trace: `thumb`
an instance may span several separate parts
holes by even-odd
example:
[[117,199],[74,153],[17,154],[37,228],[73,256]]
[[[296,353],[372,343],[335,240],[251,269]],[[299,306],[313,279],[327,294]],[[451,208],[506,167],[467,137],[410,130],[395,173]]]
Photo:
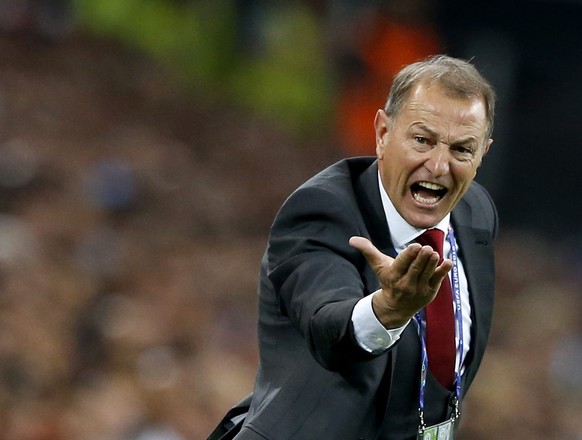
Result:
[[349,239],[349,244],[353,247],[359,250],[366,258],[372,267],[376,267],[381,266],[384,261],[388,258],[388,259],[392,260],[392,258],[384,254],[373,245],[371,241],[366,238],[359,236],[354,236]]

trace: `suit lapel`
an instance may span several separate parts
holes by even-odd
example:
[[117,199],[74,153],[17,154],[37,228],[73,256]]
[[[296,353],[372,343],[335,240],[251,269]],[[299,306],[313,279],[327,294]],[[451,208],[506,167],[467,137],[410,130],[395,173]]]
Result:
[[471,347],[465,364],[467,369],[464,383],[465,387],[470,384],[480,363],[483,356],[491,323],[493,300],[494,273],[492,244],[490,240],[490,232],[473,226],[471,209],[468,203],[462,200],[452,214],[452,221],[455,234],[459,244],[460,252],[459,256],[465,269],[470,293],[472,328],[471,337]]
[[368,237],[380,251],[392,257],[396,257],[396,252],[390,238],[390,234],[379,190],[378,173],[377,160],[359,177],[355,184],[355,188],[358,194],[357,198],[360,210],[363,216],[370,237]]
[[[362,214],[365,225],[369,235],[368,239],[383,253],[395,258],[397,254],[390,238],[390,233],[379,190],[378,171],[377,161],[373,161],[375,162],[365,170],[354,183],[354,188],[356,192],[360,211]],[[393,372],[395,368],[397,348],[397,346],[391,349],[387,354],[389,362],[384,374],[383,382],[386,381],[389,385],[381,388],[379,399],[384,402],[383,408],[387,405],[392,382]]]

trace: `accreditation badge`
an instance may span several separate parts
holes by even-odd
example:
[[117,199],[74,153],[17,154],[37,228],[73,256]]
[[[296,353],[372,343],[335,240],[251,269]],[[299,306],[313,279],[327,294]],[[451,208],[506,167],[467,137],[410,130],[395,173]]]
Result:
[[424,428],[418,435],[417,440],[454,440],[454,420],[449,420],[440,424]]

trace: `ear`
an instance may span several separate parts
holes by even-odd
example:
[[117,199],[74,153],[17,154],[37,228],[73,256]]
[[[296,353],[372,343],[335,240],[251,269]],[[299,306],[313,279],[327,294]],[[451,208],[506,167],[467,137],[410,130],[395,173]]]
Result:
[[493,143],[493,139],[490,138],[485,145],[483,154],[476,169],[475,170],[475,176],[477,173],[477,169],[481,166],[483,157],[488,153],[492,143]]
[[382,159],[384,155],[385,147],[385,136],[388,132],[389,122],[390,124],[390,119],[382,109],[379,109],[376,114],[374,121],[376,144],[376,154],[378,159]]
[[487,142],[487,143],[484,150],[483,155],[484,156],[488,153],[492,143],[493,143],[493,139],[490,138]]

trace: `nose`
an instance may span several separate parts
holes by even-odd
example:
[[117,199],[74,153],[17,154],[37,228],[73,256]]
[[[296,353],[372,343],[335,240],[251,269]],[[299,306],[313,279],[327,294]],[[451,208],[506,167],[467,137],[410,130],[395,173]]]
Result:
[[445,175],[449,172],[449,149],[447,145],[443,143],[438,143],[435,147],[431,149],[425,162],[424,165],[431,173],[433,176],[438,177]]

